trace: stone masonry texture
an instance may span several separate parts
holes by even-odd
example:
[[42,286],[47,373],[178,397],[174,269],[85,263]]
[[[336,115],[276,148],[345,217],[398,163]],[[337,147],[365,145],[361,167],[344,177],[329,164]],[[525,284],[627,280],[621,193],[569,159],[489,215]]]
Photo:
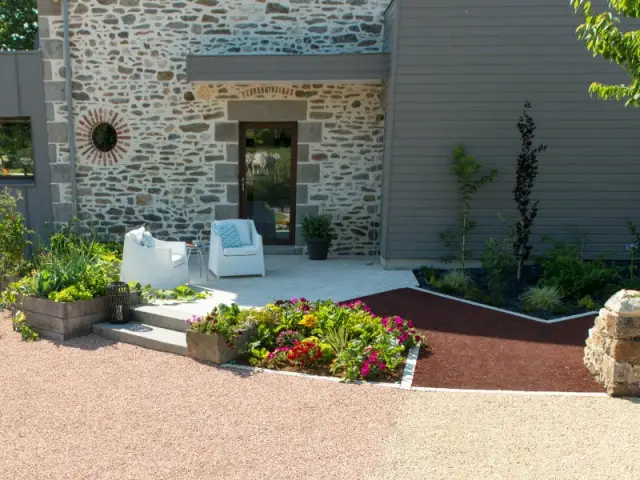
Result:
[[[261,0],[192,0],[147,2],[143,0],[70,0],[74,114],[77,138],[78,124],[100,108],[119,114],[130,135],[126,151],[118,155],[112,165],[98,165],[91,161],[91,152],[79,148],[77,155],[78,214],[84,225],[93,224],[100,233],[117,236],[142,223],[161,239],[188,239],[208,235],[211,220],[238,215],[237,163],[237,122],[228,118],[228,101],[306,101],[306,117],[299,125],[299,151],[298,212],[318,211],[332,215],[338,231],[332,253],[354,255],[375,253],[380,212],[384,113],[380,103],[381,85],[346,84],[252,85],[226,84],[191,84],[186,81],[186,58],[188,54],[273,54],[356,53],[381,51],[382,19],[388,0],[284,0],[277,2]],[[60,47],[62,35],[61,17],[45,10],[49,50],[44,56],[46,72],[51,72],[46,98],[52,117],[49,124],[56,156],[51,163],[68,165],[69,158],[65,135],[66,105],[58,93],[65,74]],[[62,219],[68,217],[72,191],[66,175],[56,175],[54,188]]]
[[600,312],[586,342],[584,362],[586,367],[605,388],[610,395],[617,396],[640,396],[640,291],[622,290],[608,300],[604,307]]

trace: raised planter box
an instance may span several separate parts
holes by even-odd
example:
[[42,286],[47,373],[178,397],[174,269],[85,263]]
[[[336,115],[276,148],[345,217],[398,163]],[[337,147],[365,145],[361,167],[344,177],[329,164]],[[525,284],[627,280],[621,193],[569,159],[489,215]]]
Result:
[[229,345],[226,338],[216,334],[212,335],[208,335],[200,332],[189,330],[186,332],[187,346],[187,352],[188,356],[198,360],[212,362],[218,364],[223,364],[235,359],[238,355],[238,350],[245,346],[248,342],[250,338],[255,332],[255,328],[251,328],[233,339],[234,346]]
[[[101,322],[108,321],[108,308],[107,297],[102,297],[90,300],[86,300],[69,303],[60,303],[41,298],[23,296],[20,301],[20,310],[25,314],[26,324],[36,330],[41,337],[58,341],[65,341],[75,337],[91,334],[93,324]],[[139,296],[136,292],[131,297],[131,306],[139,304]]]

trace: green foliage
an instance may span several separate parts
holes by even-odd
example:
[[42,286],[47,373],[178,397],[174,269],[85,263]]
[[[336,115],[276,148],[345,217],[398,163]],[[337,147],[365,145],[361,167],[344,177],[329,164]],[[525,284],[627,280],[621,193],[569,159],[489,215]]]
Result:
[[463,145],[458,145],[453,151],[452,155],[453,163],[450,171],[457,177],[459,194],[461,199],[461,210],[458,230],[442,232],[438,236],[443,244],[450,252],[443,260],[450,261],[456,258],[454,252],[458,250],[462,270],[465,270],[465,260],[473,255],[468,245],[468,235],[476,225],[476,221],[470,219],[471,198],[481,187],[493,181],[499,172],[495,168],[487,174],[481,174],[482,165],[476,161],[475,157],[468,155]]
[[35,41],[37,37],[38,27],[37,4],[36,0],[0,0],[0,50],[33,50],[35,47]]
[[303,237],[310,239],[323,239],[329,241],[333,239],[333,231],[332,220],[329,215],[309,215],[302,219],[301,230]]
[[504,291],[508,278],[511,277],[517,268],[518,261],[508,240],[499,240],[491,238],[486,242],[485,249],[481,255],[482,266],[486,276],[489,289],[499,292]]
[[27,246],[31,244],[29,237],[33,232],[25,226],[23,216],[17,209],[17,201],[22,200],[22,194],[18,191],[14,196],[9,189],[5,187],[0,193],[0,277],[3,275],[16,275],[20,272],[25,263],[24,256],[24,252]]
[[520,282],[522,269],[531,252],[530,238],[534,221],[537,216],[539,202],[530,200],[538,170],[538,155],[546,150],[547,146],[543,144],[534,147],[536,124],[528,112],[532,106],[529,102],[525,102],[523,112],[519,119],[517,126],[521,136],[521,150],[517,160],[516,177],[516,182],[513,192],[515,201],[519,215],[515,222],[513,229],[513,250],[517,260],[517,269],[516,278]]
[[465,272],[461,270],[452,270],[443,275],[438,283],[437,287],[446,293],[459,293],[463,294],[469,291],[475,287],[475,285],[471,277]]
[[48,298],[56,302],[74,302],[80,300],[89,300],[93,298],[93,294],[87,288],[83,283],[78,283],[78,284],[67,287],[62,290],[49,293]]
[[216,307],[208,314],[204,316],[193,316],[187,319],[186,322],[190,330],[195,331],[209,335],[217,334],[225,338],[231,345],[236,337],[253,326],[253,322],[242,312],[236,303],[229,306],[221,304]]
[[248,345],[249,360],[251,364],[269,368],[281,368],[285,366],[300,369],[312,366],[328,368],[329,372],[346,380],[392,375],[394,371],[403,361],[405,352],[416,344],[420,338],[412,323],[399,317],[387,318],[376,317],[362,302],[353,302],[347,305],[326,301],[309,302],[304,299],[288,301],[280,301],[260,309],[250,310],[246,316],[258,326]]
[[522,307],[525,312],[545,312],[552,313],[557,312],[562,305],[562,295],[559,288],[552,286],[535,286],[530,288],[522,295]]
[[32,342],[37,340],[40,338],[38,333],[26,324],[26,318],[23,312],[18,312],[13,319],[13,327],[16,332],[20,333],[22,341]]
[[601,56],[610,62],[616,62],[629,77],[629,83],[620,85],[607,85],[594,81],[589,88],[590,93],[596,95],[601,99],[614,99],[618,101],[625,100],[625,105],[640,106],[640,32],[636,29],[620,28],[620,16],[636,19],[640,18],[640,0],[609,0],[609,9],[615,11],[615,15],[610,10],[599,14],[594,13],[591,1],[583,0],[569,0],[575,10],[583,15],[584,23],[579,26],[576,31],[579,38],[584,41],[587,48],[595,56]]
[[141,298],[146,301],[151,303],[155,301],[192,302],[199,299],[205,299],[210,295],[209,292],[200,292],[196,291],[187,285],[181,285],[173,289],[158,289],[154,288],[149,285],[142,287],[140,283],[133,281],[129,283],[130,291],[137,291],[141,293]]
[[577,246],[547,239],[553,243],[544,256],[541,256],[538,260],[542,268],[541,285],[557,288],[563,297],[577,299],[587,295],[598,295],[608,290],[609,286],[620,281],[618,270],[602,261],[586,261],[581,255]]
[[578,307],[593,311],[599,309],[600,305],[594,300],[592,296],[588,295],[581,297],[577,304],[579,306]]
[[640,235],[635,224],[631,220],[627,219],[626,222],[629,233],[632,238],[632,243],[626,245],[626,248],[629,253],[629,281],[633,282],[635,273],[636,265],[636,260],[640,251]]
[[30,176],[34,175],[34,161],[31,132],[31,125],[29,121],[10,121],[2,120],[0,124],[0,177],[5,176],[13,177]]

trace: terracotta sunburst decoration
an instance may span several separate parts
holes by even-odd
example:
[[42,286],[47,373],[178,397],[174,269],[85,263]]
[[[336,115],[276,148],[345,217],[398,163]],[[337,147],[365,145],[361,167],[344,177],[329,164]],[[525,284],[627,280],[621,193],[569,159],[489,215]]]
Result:
[[90,111],[81,117],[77,131],[78,149],[87,160],[95,165],[108,166],[117,164],[123,159],[129,148],[131,139],[129,126],[121,115],[106,108],[101,107]]

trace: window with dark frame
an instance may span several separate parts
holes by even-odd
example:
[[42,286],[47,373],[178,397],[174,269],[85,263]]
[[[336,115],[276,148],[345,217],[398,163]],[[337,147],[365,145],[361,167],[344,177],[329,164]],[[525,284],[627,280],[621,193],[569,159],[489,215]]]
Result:
[[0,118],[0,180],[5,179],[34,179],[34,160],[31,131],[31,122],[29,118]]

